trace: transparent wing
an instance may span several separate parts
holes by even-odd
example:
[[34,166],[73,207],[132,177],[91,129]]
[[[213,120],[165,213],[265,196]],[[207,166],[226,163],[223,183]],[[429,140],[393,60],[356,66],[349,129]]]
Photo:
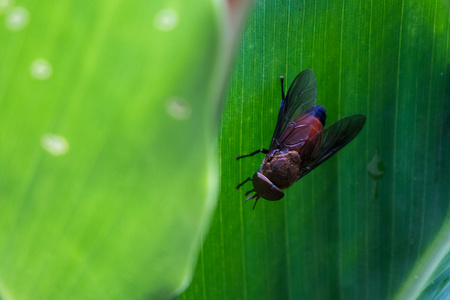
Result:
[[321,140],[321,145],[319,149],[312,159],[302,163],[302,170],[297,180],[304,176],[331,157],[356,137],[363,127],[365,123],[366,117],[360,113],[355,115],[347,116],[335,122],[323,130]]
[[291,85],[287,93],[286,97],[282,100],[276,125],[269,150],[269,152],[277,148],[277,140],[282,134],[290,122],[294,121],[297,117],[308,109],[316,105],[317,99],[316,79],[313,70],[307,69],[298,74]]

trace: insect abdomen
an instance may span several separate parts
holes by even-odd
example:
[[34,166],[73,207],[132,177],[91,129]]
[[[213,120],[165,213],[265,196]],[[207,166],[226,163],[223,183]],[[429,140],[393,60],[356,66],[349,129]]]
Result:
[[306,161],[310,160],[312,156],[314,156],[318,149],[320,145],[321,137],[322,130],[323,130],[326,118],[326,109],[322,106],[319,105],[315,107],[314,111],[311,111],[309,114],[315,118],[311,122],[311,130],[307,140],[304,145],[299,151],[302,161]]

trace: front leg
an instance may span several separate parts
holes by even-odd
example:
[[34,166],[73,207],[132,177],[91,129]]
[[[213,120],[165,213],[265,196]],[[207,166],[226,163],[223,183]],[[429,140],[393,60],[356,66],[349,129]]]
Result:
[[246,179],[241,183],[237,186],[236,185],[235,189],[238,189],[247,182],[250,181],[252,181],[252,179],[253,178],[249,177]]
[[252,156],[258,153],[261,153],[268,154],[268,150],[266,149],[261,149],[257,150],[247,155],[239,156],[236,157],[236,160],[240,160],[239,159]]

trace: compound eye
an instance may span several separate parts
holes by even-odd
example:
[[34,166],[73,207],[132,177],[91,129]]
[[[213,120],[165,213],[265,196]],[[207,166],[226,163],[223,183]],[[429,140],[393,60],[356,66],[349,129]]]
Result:
[[284,195],[283,191],[281,190],[277,187],[265,176],[259,172],[256,172],[254,175],[252,180],[255,191],[257,195],[267,200],[273,201],[280,200]]

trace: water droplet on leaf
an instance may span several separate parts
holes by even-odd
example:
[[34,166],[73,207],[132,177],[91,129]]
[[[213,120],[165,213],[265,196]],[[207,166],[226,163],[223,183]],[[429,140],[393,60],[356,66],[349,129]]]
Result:
[[29,13],[25,8],[21,7],[14,7],[8,14],[5,19],[5,23],[7,28],[11,30],[17,31],[22,29],[23,28],[28,24],[29,20]]
[[169,115],[176,119],[183,120],[187,119],[190,117],[191,113],[191,107],[190,103],[186,100],[182,98],[176,97],[172,98],[171,98],[167,101],[166,108],[166,109]]
[[30,72],[32,77],[40,80],[44,80],[49,78],[52,75],[53,71],[51,64],[46,60],[41,58],[36,60],[31,64],[30,68]]
[[155,15],[154,20],[154,26],[158,29],[162,31],[169,31],[173,29],[177,26],[178,22],[178,14],[175,10],[169,9],[165,9],[160,11]]
[[385,171],[385,170],[384,166],[382,162],[379,158],[377,153],[376,151],[371,161],[369,162],[367,166],[367,170],[374,180],[375,179],[379,179],[384,175]]
[[43,148],[51,154],[57,156],[63,155],[67,153],[69,146],[67,140],[63,137],[58,135],[50,134],[46,134],[42,137],[41,142],[41,144]]

